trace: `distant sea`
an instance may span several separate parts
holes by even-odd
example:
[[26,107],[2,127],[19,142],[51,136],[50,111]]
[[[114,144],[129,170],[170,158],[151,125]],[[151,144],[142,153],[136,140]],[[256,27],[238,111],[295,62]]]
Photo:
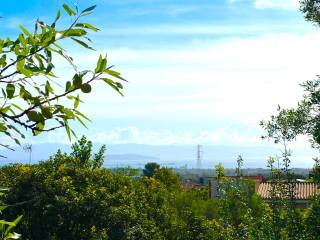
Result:
[[[198,167],[197,162],[197,146],[186,145],[182,146],[172,145],[155,146],[151,145],[129,144],[107,144],[106,156],[104,166],[108,168],[123,167],[130,166],[136,168],[142,168],[147,162],[156,162],[163,166],[175,168],[186,168],[190,169]],[[269,156],[281,155],[280,151],[277,147],[235,146],[207,146],[203,145],[203,154],[200,167],[206,169],[213,168],[215,164],[220,162],[227,168],[231,168],[235,167],[235,163],[238,155],[241,154],[244,160],[244,168],[265,168],[267,160]],[[56,144],[34,144],[32,154],[32,163],[36,163],[40,161],[46,160],[51,156],[59,149],[63,152],[70,152],[70,145]],[[312,158],[317,156],[317,152],[311,149],[293,149],[292,156],[292,167],[301,168],[310,168],[313,164]],[[16,147],[14,152],[2,149],[0,153],[8,158],[6,159],[0,159],[0,165],[12,163],[29,163],[29,155],[21,147]],[[95,152],[101,145],[94,145]]]

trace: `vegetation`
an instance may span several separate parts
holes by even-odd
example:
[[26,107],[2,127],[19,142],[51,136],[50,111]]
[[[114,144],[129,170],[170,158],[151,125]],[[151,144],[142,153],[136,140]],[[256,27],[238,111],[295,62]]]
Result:
[[[70,155],[59,151],[48,160],[35,165],[24,165],[20,164],[5,166],[0,169],[0,184],[11,190],[4,196],[4,201],[13,206],[7,209],[5,213],[6,220],[21,214],[25,217],[15,229],[22,234],[24,239],[157,239],[209,239],[226,240],[237,239],[316,239],[318,235],[320,200],[316,197],[308,209],[294,209],[284,204],[267,204],[255,193],[253,183],[240,177],[233,180],[225,177],[223,166],[218,164],[215,178],[219,180],[219,197],[215,199],[210,199],[207,187],[195,188],[188,191],[184,191],[178,176],[171,169],[157,167],[152,177],[142,175],[138,176],[128,169],[116,172],[105,169],[96,162],[97,156],[103,156],[103,146],[96,154],[92,153],[92,143],[83,136],[78,142],[72,145]],[[271,167],[272,178],[277,178],[278,169]],[[238,165],[237,172],[240,173],[243,160],[238,158]],[[273,166],[274,159],[270,159],[270,166]],[[146,168],[152,164],[147,164]]]
[[310,172],[309,174],[309,178],[310,180],[319,184],[320,184],[320,160],[318,158],[314,158],[315,162],[314,166]]
[[146,164],[144,169],[143,170],[143,175],[147,177],[153,177],[158,169],[160,169],[160,165],[154,162],[150,162],[152,163],[148,163]]
[[[0,239],[3,240],[12,239],[16,239],[20,238],[21,235],[15,232],[13,232],[14,226],[15,228],[20,221],[22,217],[21,214],[19,217],[12,221],[8,221],[1,219],[0,220]],[[5,192],[9,189],[0,189],[0,198],[1,196],[0,203],[0,211],[1,217],[3,214],[3,210],[4,210],[8,207],[7,204],[3,203],[2,199],[4,195],[4,191]]]
[[[11,189],[4,197],[4,201],[13,206],[7,209],[5,216],[8,220],[22,214],[24,217],[15,229],[26,239],[167,239],[211,239],[315,239],[318,235],[319,198],[315,199],[309,208],[289,212],[288,208],[276,208],[264,202],[254,191],[252,183],[241,179],[234,181],[224,177],[222,167],[219,174],[220,194],[218,199],[209,199],[208,187],[196,188],[189,191],[184,191],[177,175],[167,168],[158,168],[153,177],[140,176],[134,177],[127,171],[115,173],[96,165],[94,161],[96,155],[91,154],[90,143],[83,138],[72,146],[73,151],[69,154],[59,151],[48,160],[35,165],[24,165],[20,164],[5,166],[0,169],[0,184]],[[13,205],[20,202],[24,204]]]

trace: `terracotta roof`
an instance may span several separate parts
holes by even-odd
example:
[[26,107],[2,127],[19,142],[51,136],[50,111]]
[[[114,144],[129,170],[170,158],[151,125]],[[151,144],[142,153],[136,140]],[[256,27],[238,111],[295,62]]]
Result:
[[[295,199],[298,200],[306,200],[320,193],[318,187],[319,186],[315,183],[303,182],[298,182],[294,183],[294,189]],[[261,183],[259,186],[258,191],[257,193],[264,199],[271,199],[271,195],[270,192],[272,189],[272,185],[276,184],[274,183],[267,182],[265,183]],[[283,186],[286,187],[286,185]]]

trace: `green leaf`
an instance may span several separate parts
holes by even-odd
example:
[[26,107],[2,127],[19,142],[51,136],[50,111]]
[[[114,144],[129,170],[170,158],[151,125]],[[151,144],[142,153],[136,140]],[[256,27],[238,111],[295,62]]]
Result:
[[0,224],[11,226],[16,226],[14,222],[9,222],[4,220],[0,220]]
[[[15,219],[12,223],[14,224],[12,225],[11,225],[6,229],[5,233],[8,234],[15,226],[16,228],[16,226],[21,220],[23,216],[21,215]],[[17,239],[19,238],[14,238],[14,232],[11,237],[12,238],[7,238],[10,239]]]
[[70,128],[67,121],[64,121],[66,131],[69,141],[71,141],[71,133]]
[[65,113],[66,118],[70,119],[74,119],[75,117],[74,113],[72,112],[73,111],[67,108],[65,108],[61,111],[64,113]]
[[71,39],[84,47],[88,49],[96,51],[95,50],[95,49],[91,47],[86,43],[82,41],[75,38],[71,37]]
[[16,115],[14,111],[11,107],[12,106],[7,106],[9,107],[8,110],[10,112],[15,116]]
[[88,23],[78,23],[74,26],[79,27],[86,28],[96,32],[100,30],[101,29],[99,29]]
[[45,118],[50,119],[54,116],[53,115],[51,111],[50,107],[46,106],[44,107],[42,107],[41,110],[42,114]]
[[7,130],[7,127],[3,124],[5,123],[0,123],[0,132],[3,132]]
[[23,138],[25,137],[21,132],[19,129],[12,125],[8,125],[8,128],[11,129],[12,129],[16,132]]
[[24,87],[21,87],[20,89],[20,93],[19,94],[22,99],[26,100],[30,100],[30,99],[32,96],[27,90],[26,91]]
[[84,94],[85,93],[90,93],[92,89],[91,90],[91,86],[87,83],[83,84],[82,83],[81,90]]
[[113,70],[107,69],[105,69],[104,72],[112,76],[121,80],[126,81],[125,79],[120,76],[121,74],[120,73]]
[[75,88],[80,88],[82,85],[82,79],[80,75],[79,74],[75,74],[73,78],[73,84]]
[[15,224],[17,225],[21,220],[23,216],[21,215],[17,217],[14,221]]
[[74,111],[75,111],[77,115],[85,119],[86,119],[86,120],[91,122],[91,120],[86,116],[82,113],[75,109]]
[[24,69],[25,59],[20,57],[19,56],[17,60],[16,68],[19,73],[23,73]]
[[75,96],[74,102],[74,106],[75,110],[79,105],[80,101],[79,94],[76,98]]
[[14,103],[10,104],[15,107],[17,109],[21,111],[23,111],[23,109],[21,107]]
[[92,5],[94,6],[89,7],[81,12],[81,14],[88,12],[90,12],[96,8],[96,5]]
[[6,54],[3,54],[0,58],[0,66],[5,66],[6,64],[6,56],[7,58]]
[[100,54],[97,64],[95,71],[97,73],[103,72],[106,66],[106,58],[103,58],[101,54]]
[[70,130],[71,132],[74,137],[77,138],[77,136],[75,132],[71,129]]
[[6,106],[6,107],[0,109],[0,110],[2,113],[6,113],[8,110],[9,112],[10,106]]
[[121,84],[117,82],[115,82],[112,80],[108,78],[101,78],[101,80],[102,80],[110,86],[115,90],[122,96],[123,96],[123,94],[120,89],[122,89],[123,88]]
[[[50,62],[47,66],[46,70],[45,71],[48,75],[54,67],[55,66],[51,63]],[[53,74],[53,76],[54,76],[54,75]]]
[[45,126],[44,122],[39,122],[36,126],[37,130],[34,131],[35,136],[39,135],[41,133]]
[[1,89],[3,97],[6,98],[7,97],[5,91],[2,89],[4,88]]
[[34,39],[31,33],[25,28],[21,25],[19,25],[19,27],[25,35],[27,35],[34,43]]
[[42,116],[41,114],[37,112],[32,110],[33,111],[29,111],[27,114],[28,119],[31,121],[35,122],[39,122],[43,120]]
[[84,122],[77,116],[75,116],[76,120],[83,126],[88,129],[88,128]]
[[46,81],[45,87],[45,91],[47,96],[50,94],[48,93],[54,93],[54,91],[49,82],[50,81]]
[[15,85],[10,83],[8,85],[7,83],[6,90],[7,96],[9,99],[13,98],[15,91]]
[[61,15],[61,14],[60,10],[58,10],[54,23],[56,23],[59,19]]
[[66,4],[63,4],[64,11],[65,10],[68,14],[69,16],[73,16],[74,15],[75,17],[76,13]]
[[25,39],[23,34],[19,34],[19,39],[20,43],[24,46],[22,47],[26,47],[27,41],[26,43],[26,39]]
[[65,91],[67,92],[71,90],[72,89],[72,85],[70,81],[68,81],[67,80],[66,85]]
[[21,145],[20,141],[18,139],[14,138],[13,138],[15,142],[17,145]]
[[67,29],[69,30],[65,30],[60,32],[63,36],[64,37],[81,37],[86,35],[88,33],[85,30],[81,29]]

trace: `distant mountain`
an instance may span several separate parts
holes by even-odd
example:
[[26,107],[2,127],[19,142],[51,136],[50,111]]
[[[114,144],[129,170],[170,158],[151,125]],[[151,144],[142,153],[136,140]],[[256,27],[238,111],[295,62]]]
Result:
[[[109,167],[124,166],[141,167],[148,162],[157,162],[163,165],[174,167],[185,167],[192,168],[196,167],[196,158],[197,150],[196,146],[186,145],[182,146],[172,145],[165,145],[161,146],[134,144],[111,144],[107,146],[105,166]],[[268,156],[281,155],[280,151],[274,147],[222,146],[203,146],[203,153],[202,168],[212,168],[217,163],[221,162],[224,166],[229,168],[235,166],[235,160],[240,153],[245,161],[244,167],[249,168],[265,168]],[[70,145],[58,144],[33,144],[32,162],[36,162],[47,159],[60,149],[64,152],[70,152]],[[316,156],[316,152],[309,149],[298,149],[293,151],[293,166],[298,167],[307,168],[313,165],[312,157]],[[7,160],[0,160],[0,164],[4,164],[17,162],[28,163],[28,153],[24,152],[22,147],[16,147],[16,151],[2,150],[0,154],[8,157]],[[100,144],[94,144],[94,152],[102,145]]]
[[155,162],[160,161],[160,159],[155,157],[147,156],[136,154],[110,154],[106,155],[106,161],[112,160],[113,161],[119,160],[121,161],[125,161],[129,160],[130,161],[135,160],[137,161],[142,160],[146,160]]

